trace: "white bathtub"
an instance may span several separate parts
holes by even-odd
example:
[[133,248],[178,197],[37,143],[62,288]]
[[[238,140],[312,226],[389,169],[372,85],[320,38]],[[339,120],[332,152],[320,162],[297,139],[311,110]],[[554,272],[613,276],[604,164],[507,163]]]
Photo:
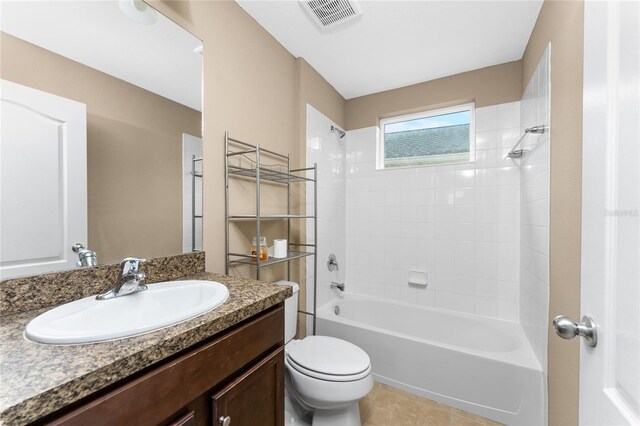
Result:
[[[546,425],[546,379],[520,325],[516,323],[390,301],[384,301],[357,295],[347,294],[319,308],[317,318],[318,334],[342,338],[363,348],[370,355],[375,380],[505,424],[522,425]],[[340,311],[337,316],[333,311],[337,305]]]

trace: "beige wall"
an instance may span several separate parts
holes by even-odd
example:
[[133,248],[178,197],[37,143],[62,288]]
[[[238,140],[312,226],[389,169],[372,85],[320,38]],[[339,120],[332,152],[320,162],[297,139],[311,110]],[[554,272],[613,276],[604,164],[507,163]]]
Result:
[[378,125],[379,118],[393,114],[414,112],[426,108],[436,108],[473,101],[480,107],[520,100],[522,92],[522,61],[514,61],[421,83],[396,89],[347,100],[345,113],[347,130],[351,130]]
[[87,104],[88,229],[88,246],[97,252],[101,263],[109,263],[121,260],[124,256],[154,257],[182,253],[182,132],[200,136],[201,113],[96,70],[1,32],[1,78]]
[[[206,252],[206,270],[217,272],[224,272],[224,231],[223,141],[225,129],[234,137],[280,152],[292,154],[292,166],[302,167],[305,163],[304,155],[306,118],[301,113],[304,104],[311,103],[333,119],[339,119],[343,114],[342,100],[330,91],[330,86],[305,63],[296,59],[233,1],[175,1],[160,0],[149,2],[158,10],[201,39],[204,45],[204,216],[204,248]],[[232,244],[247,245],[255,232],[248,226],[235,227]],[[275,209],[286,206],[286,198],[276,192],[263,200],[267,207]],[[266,234],[269,239],[276,235],[282,228],[275,227]],[[283,271],[275,270],[268,278],[282,278]]]
[[[551,129],[550,248],[550,320],[560,314],[579,319],[580,284],[581,204],[581,170],[583,63],[583,1],[548,1],[544,3],[523,58],[523,76],[524,88],[531,77],[547,44],[551,42]],[[549,425],[571,425],[578,424],[579,341],[575,339],[568,341],[557,338],[550,329],[548,342],[549,368]]]
[[297,58],[297,64],[298,68],[300,89],[299,93],[301,106],[304,110],[306,120],[306,103],[310,104],[316,109],[321,112],[341,127],[345,127],[345,100],[334,87],[329,84],[317,71],[302,58]]

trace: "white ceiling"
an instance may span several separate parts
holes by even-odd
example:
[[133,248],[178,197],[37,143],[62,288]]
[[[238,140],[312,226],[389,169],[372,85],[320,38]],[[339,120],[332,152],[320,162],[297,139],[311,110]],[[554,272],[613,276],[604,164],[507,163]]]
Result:
[[302,57],[347,99],[396,88],[493,65],[521,59],[543,2],[542,0],[521,1],[515,0],[489,1],[485,0],[467,1],[361,1],[362,16],[333,28],[320,29],[310,18],[299,1],[265,0],[236,0],[237,3],[296,57]]
[[120,11],[117,1],[105,1],[1,1],[1,30],[12,35],[177,102],[197,110],[202,111],[202,55],[193,51],[203,42],[161,14],[154,25],[143,25],[130,20]]

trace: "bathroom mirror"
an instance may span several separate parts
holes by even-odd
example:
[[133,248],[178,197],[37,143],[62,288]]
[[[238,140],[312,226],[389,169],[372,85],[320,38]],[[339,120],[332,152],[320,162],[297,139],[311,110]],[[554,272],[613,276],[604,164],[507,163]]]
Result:
[[172,255],[202,249],[202,41],[140,0],[72,2],[71,1],[1,2],[1,24],[2,138],[1,143],[2,179],[0,275],[1,279],[74,268],[79,258],[71,249],[78,242],[96,252],[99,264],[114,263],[127,256],[152,257]]

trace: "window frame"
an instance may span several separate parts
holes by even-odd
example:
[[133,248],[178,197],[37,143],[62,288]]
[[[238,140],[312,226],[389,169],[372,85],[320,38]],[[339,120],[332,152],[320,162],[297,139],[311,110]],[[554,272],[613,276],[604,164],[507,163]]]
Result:
[[[394,170],[423,167],[445,166],[449,165],[474,163],[476,159],[475,108],[475,101],[470,103],[460,104],[454,106],[428,110],[407,114],[379,119],[378,134],[376,150],[376,170]],[[449,114],[465,111],[470,111],[469,134],[469,159],[464,161],[454,161],[432,164],[411,165],[394,167],[385,167],[384,144],[385,135],[384,131],[385,125]]]

